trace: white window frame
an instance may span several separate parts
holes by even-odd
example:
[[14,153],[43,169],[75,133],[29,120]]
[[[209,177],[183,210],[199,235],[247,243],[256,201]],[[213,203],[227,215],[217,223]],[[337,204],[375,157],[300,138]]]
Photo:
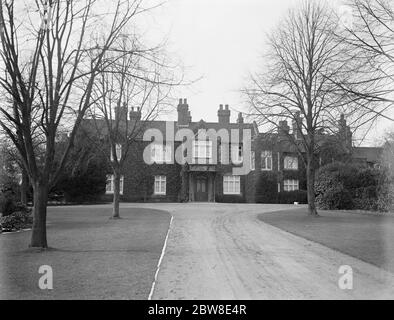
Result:
[[284,169],[287,170],[298,170],[298,157],[294,156],[285,156],[284,159]]
[[219,143],[218,144],[218,158],[217,160],[219,164],[229,164],[230,160],[229,158],[229,154],[230,150],[229,151],[229,146],[224,143],[225,144]]
[[287,192],[298,191],[299,189],[299,180],[289,179],[288,180],[284,180],[284,191]]
[[[272,171],[273,166],[272,165],[272,151],[267,150],[263,150],[261,153],[261,170],[264,171]],[[264,168],[263,165],[263,158],[264,160]]]
[[208,140],[194,140],[193,143],[193,159],[198,162],[202,161],[206,162],[207,160],[210,161],[212,160],[212,141]]
[[170,145],[165,145],[164,148],[164,162],[170,164],[172,159],[172,150]]
[[[114,194],[114,176],[113,174],[109,174],[108,176],[107,174],[106,190],[106,194]],[[124,176],[122,175],[120,179],[120,195],[123,195],[124,189]],[[109,185],[110,186],[108,190],[108,182],[110,182]]]
[[240,195],[241,193],[241,181],[240,176],[226,175],[224,176],[223,177],[223,194],[226,195]]
[[[116,157],[117,161],[121,160],[122,154],[122,146],[121,144],[117,144],[115,145],[116,153]],[[114,156],[112,150],[112,146],[111,149],[111,159],[110,159],[112,163],[114,160]]]
[[152,144],[151,147],[151,159],[152,163],[161,164],[166,164],[164,163],[170,164],[172,160],[172,149],[170,145],[166,145],[157,143],[158,144]]
[[250,167],[251,171],[255,171],[255,151],[251,151],[250,156]]
[[[154,179],[154,194],[157,195],[166,195],[166,176],[161,176],[155,176]],[[158,184],[158,189],[157,187]]]
[[231,146],[232,154],[231,159],[232,157],[232,163],[236,165],[239,165],[243,163],[243,146],[240,144],[234,144],[232,145]]

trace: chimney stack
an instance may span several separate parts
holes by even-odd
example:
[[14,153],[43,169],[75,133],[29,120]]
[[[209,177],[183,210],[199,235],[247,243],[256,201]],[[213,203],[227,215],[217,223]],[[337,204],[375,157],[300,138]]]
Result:
[[141,111],[139,107],[136,108],[132,107],[130,112],[129,113],[129,117],[130,121],[140,121],[141,119]]
[[219,106],[218,115],[218,120],[220,124],[229,124],[230,122],[230,117],[231,113],[229,109],[229,105],[225,105],[225,109],[223,109],[223,105],[222,104]]
[[239,124],[243,124],[244,122],[244,120],[242,112],[239,112],[237,122]]
[[339,122],[339,137],[340,141],[343,141],[344,145],[344,147],[349,151],[347,152],[351,152],[352,146],[352,132],[350,128],[347,124],[344,113],[343,115],[342,113]]
[[126,104],[125,104],[121,107],[116,107],[115,110],[115,121],[122,121],[126,122],[127,120],[127,109],[128,109]]
[[295,118],[292,122],[292,126],[293,134],[296,139],[301,139],[302,135],[302,129],[303,121],[299,111],[298,110],[295,114]]
[[188,126],[192,120],[191,118],[191,114],[189,110],[189,106],[187,102],[187,101],[186,97],[185,99],[179,99],[179,103],[177,108],[178,114],[178,126]]
[[283,120],[285,121],[281,121],[280,120],[278,129],[279,137],[282,138],[287,138],[288,135],[290,131],[290,126],[289,128],[287,120]]

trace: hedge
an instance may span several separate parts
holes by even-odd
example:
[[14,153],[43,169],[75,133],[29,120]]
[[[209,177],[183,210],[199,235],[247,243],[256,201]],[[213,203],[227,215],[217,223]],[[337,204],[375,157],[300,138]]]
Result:
[[316,202],[319,208],[327,210],[354,209],[381,211],[385,211],[385,202],[381,196],[384,192],[385,184],[382,179],[384,173],[378,169],[368,167],[354,164],[336,162],[323,167],[318,171],[315,186],[316,198]]
[[298,191],[284,192],[282,192],[278,193],[278,202],[276,203],[283,204],[294,204],[296,201],[300,204],[306,204],[307,202],[307,191],[301,190]]
[[[264,172],[259,175],[256,185],[256,191],[255,195],[256,203],[277,204],[292,204],[295,202],[302,204],[307,204],[307,192],[303,190],[288,192],[278,192],[278,184],[277,175],[272,172]],[[289,175],[293,175],[298,180],[298,172],[289,172]]]
[[275,173],[271,172],[262,172],[258,177],[256,185],[255,193],[255,197],[256,203],[278,203],[278,196],[277,177]]
[[218,203],[245,203],[246,201],[244,197],[243,196],[231,195],[216,195],[215,197],[215,201]]

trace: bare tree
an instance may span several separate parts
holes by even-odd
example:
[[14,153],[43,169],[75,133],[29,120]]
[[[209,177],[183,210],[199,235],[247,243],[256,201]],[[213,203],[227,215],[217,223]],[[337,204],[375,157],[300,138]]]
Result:
[[[335,82],[342,89],[355,96],[363,99],[359,101],[359,107],[368,109],[369,113],[369,117],[368,121],[374,121],[382,117],[394,121],[394,117],[390,114],[394,101],[394,6],[392,1],[388,0],[348,0],[347,3],[350,10],[349,24],[344,24],[344,32],[337,34],[339,41],[348,46],[348,55],[345,59],[351,64],[355,62],[362,67],[358,72],[357,77],[342,83]],[[377,101],[380,106],[371,109],[370,106],[376,104]]]
[[[66,162],[74,141],[75,135],[86,112],[93,102],[91,96],[94,84],[99,73],[106,68],[103,58],[107,52],[111,51],[122,30],[129,24],[133,22],[135,17],[146,10],[142,7],[141,0],[119,0],[112,2],[105,2],[98,0],[39,0],[26,5],[22,2],[0,0],[0,37],[1,41],[0,60],[3,66],[0,72],[0,87],[13,103],[0,105],[0,126],[13,142],[19,151],[23,165],[27,172],[33,187],[34,209],[34,219],[30,247],[47,247],[46,221],[48,193],[58,178]],[[60,125],[67,125],[69,132],[68,144],[60,156],[56,155],[56,140]],[[61,161],[54,161],[57,156]]]
[[[135,35],[129,34],[124,36],[118,42],[119,52],[128,52],[119,58],[115,58],[116,62],[98,77],[93,88],[93,96],[96,102],[89,113],[91,125],[87,126],[86,136],[92,135],[91,142],[99,142],[95,147],[106,156],[113,172],[113,211],[112,218],[119,219],[120,185],[121,179],[124,172],[124,165],[134,143],[142,138],[143,131],[149,123],[166,110],[167,104],[166,100],[173,86],[180,84],[180,80],[176,80],[173,73],[175,66],[171,66],[168,62],[161,46],[150,48],[144,48]],[[113,55],[108,59],[113,60]]]
[[[319,149],[319,137],[323,131],[330,134],[336,133],[341,115],[351,118],[355,116],[357,109],[353,107],[358,98],[354,99],[336,85],[354,76],[355,70],[351,70],[343,60],[343,48],[336,38],[335,33],[339,26],[338,18],[328,6],[316,1],[304,1],[301,6],[290,11],[287,17],[281,22],[276,31],[269,38],[269,52],[266,57],[267,63],[266,70],[251,76],[251,85],[243,91],[246,95],[251,108],[250,115],[255,117],[258,124],[268,130],[279,130],[281,121],[286,120],[292,121],[296,127],[295,134],[287,134],[288,140],[292,142],[306,167],[307,179],[308,208],[311,215],[316,216],[315,195],[314,191],[315,181],[315,172],[318,165],[317,156]],[[355,117],[359,123],[359,117]]]

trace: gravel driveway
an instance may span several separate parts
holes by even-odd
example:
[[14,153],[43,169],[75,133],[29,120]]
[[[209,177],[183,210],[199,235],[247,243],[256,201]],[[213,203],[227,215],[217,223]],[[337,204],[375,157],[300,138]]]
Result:
[[[160,209],[168,211],[174,216],[164,257],[162,261],[152,299],[369,299],[394,298],[394,275],[368,263],[291,234],[269,225],[257,219],[257,214],[292,208],[285,205],[205,204],[196,203],[183,205],[177,204],[160,204]],[[340,275],[338,271],[341,265],[350,265],[353,270],[353,290],[342,290],[337,286]],[[157,208],[157,205],[142,205],[149,207]]]

